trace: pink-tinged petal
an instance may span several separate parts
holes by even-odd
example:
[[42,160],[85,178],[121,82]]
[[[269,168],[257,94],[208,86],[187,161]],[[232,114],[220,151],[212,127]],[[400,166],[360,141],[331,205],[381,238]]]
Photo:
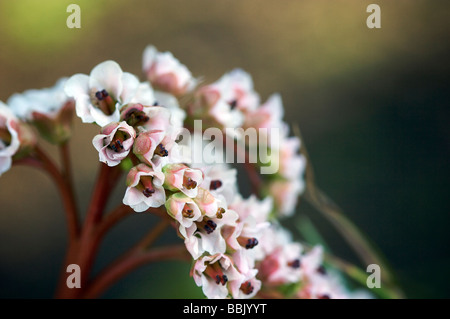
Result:
[[99,64],[91,71],[89,79],[89,87],[98,90],[104,89],[117,100],[120,96],[123,89],[123,85],[122,80],[123,72],[120,66],[116,62],[109,60]]
[[[122,89],[120,94],[121,95],[116,98],[120,100],[122,104],[126,104],[132,102],[132,100],[136,93],[140,85],[140,82],[138,78],[134,75],[130,73],[126,72],[124,72],[121,77]],[[137,101],[134,103],[140,103],[144,104],[143,102]]]
[[131,207],[137,212],[141,212],[146,211],[149,207],[143,200],[144,195],[133,187],[128,187],[125,193],[125,195],[123,199],[123,203]]
[[0,154],[0,176],[11,168],[12,160],[11,156],[2,156],[2,154]]
[[90,90],[89,85],[89,76],[85,74],[76,74],[74,75],[68,79],[64,86],[65,93],[70,97],[72,97],[76,99],[79,97],[84,96],[89,96],[88,94]]

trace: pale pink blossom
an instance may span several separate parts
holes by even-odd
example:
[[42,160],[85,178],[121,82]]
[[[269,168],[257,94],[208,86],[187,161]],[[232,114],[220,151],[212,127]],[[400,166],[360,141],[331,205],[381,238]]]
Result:
[[186,237],[185,229],[191,227],[194,222],[198,221],[202,218],[202,214],[197,204],[189,197],[182,193],[178,192],[170,196],[167,200],[165,204],[168,214],[173,218],[178,221],[180,233]]
[[276,209],[279,216],[293,216],[299,197],[302,193],[305,187],[303,179],[287,180],[280,179],[272,181],[269,185],[268,188],[269,195],[273,197]]
[[166,195],[163,187],[164,179],[164,175],[162,172],[153,170],[152,168],[144,164],[139,164],[130,170],[127,176],[127,188],[123,199],[123,203],[133,208],[137,212],[142,212],[152,207],[159,207],[165,204],[166,200]]
[[175,58],[171,52],[160,52],[152,45],[146,47],[143,54],[143,70],[147,77],[154,87],[160,90],[171,93],[175,95],[181,95],[192,90],[195,86],[197,81],[193,78],[191,73],[186,66],[180,63],[178,59]]
[[65,91],[68,96],[74,98],[76,102],[76,114],[86,123],[96,123],[100,126],[104,126],[112,122],[116,122],[120,120],[120,116],[119,111],[123,105],[130,103],[140,103],[146,105],[152,105],[154,102],[153,90],[148,83],[141,83],[135,75],[122,71],[121,67],[114,61],[105,61],[92,69],[90,75],[82,74],[76,74],[69,78],[65,85]]
[[172,155],[172,151],[176,145],[176,140],[175,142],[176,135],[171,134],[166,130],[153,130],[140,132],[135,141],[133,148],[133,153],[143,162],[151,166],[155,169],[161,169],[165,165],[171,162],[170,158]]
[[228,255],[222,254],[216,254],[208,256],[203,256],[196,261],[191,272],[197,286],[202,287],[202,290],[206,297],[210,299],[223,299],[228,297],[231,293],[230,288],[232,285],[233,287],[237,284],[241,286],[243,277],[235,267],[232,260]]
[[197,196],[199,187],[198,187],[203,181],[203,173],[200,169],[191,168],[183,164],[170,164],[165,166],[164,166],[162,170],[165,175],[165,181],[164,185],[166,189],[173,191],[180,191],[189,197],[193,198]]
[[6,104],[0,101],[0,176],[4,173],[10,169],[12,162],[12,158],[18,151],[20,146],[18,121],[19,121]]
[[92,142],[94,146],[99,153],[99,160],[112,167],[118,165],[123,159],[127,157],[133,145],[136,134],[135,130],[125,122],[113,122],[103,127],[100,134],[99,134],[94,137]]

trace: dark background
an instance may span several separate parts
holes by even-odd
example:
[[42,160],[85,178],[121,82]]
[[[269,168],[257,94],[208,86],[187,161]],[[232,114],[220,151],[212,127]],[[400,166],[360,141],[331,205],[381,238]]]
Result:
[[[281,92],[286,110],[285,119],[291,124],[299,125],[320,186],[358,227],[372,239],[390,262],[408,298],[449,298],[447,272],[450,268],[449,201],[449,61],[450,7],[447,1],[387,0],[367,1],[255,1],[208,1],[204,0],[134,1],[4,1],[0,3],[0,100],[5,102],[11,94],[28,89],[52,86],[59,77],[88,72],[97,64],[108,59],[116,60],[124,70],[141,76],[141,57],[146,44],[154,44],[159,50],[170,51],[196,75],[212,82],[234,67],[240,67],[252,74],[256,89],[264,100],[273,92]],[[66,245],[65,223],[58,192],[45,174],[29,168],[17,167],[0,177],[0,298],[49,298],[53,296]],[[143,267],[115,285],[104,297],[111,298],[171,298],[202,297],[189,275],[189,264],[172,262]],[[99,128],[84,124],[76,117],[71,145],[78,198],[83,209],[87,206],[98,163],[98,156],[90,141]],[[95,269],[101,268],[143,234],[156,219],[146,215],[136,215],[124,222],[106,238]],[[307,218],[315,224],[334,254],[352,261],[356,260],[351,251],[319,213],[302,201],[290,225],[298,225],[300,218]],[[381,6],[382,29],[368,29],[366,7],[371,2]],[[73,2],[81,6],[81,29],[68,29],[66,6]],[[121,202],[125,187],[121,183],[110,206]],[[179,241],[171,231],[162,240]],[[57,151],[45,143],[44,147],[56,157]]]

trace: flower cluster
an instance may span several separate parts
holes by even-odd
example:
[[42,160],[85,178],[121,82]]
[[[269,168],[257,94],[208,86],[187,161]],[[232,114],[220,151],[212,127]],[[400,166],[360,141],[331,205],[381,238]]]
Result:
[[[251,76],[243,70],[235,69],[211,84],[202,84],[170,52],[158,52],[154,46],[148,46],[143,53],[143,72],[146,78],[143,82],[135,75],[125,72],[115,61],[106,61],[94,67],[89,74],[76,74],[58,81],[53,88],[29,91],[13,95],[6,105],[0,103],[0,174],[8,170],[13,159],[19,155],[21,150],[34,143],[26,123],[34,124],[41,135],[54,143],[64,143],[71,135],[70,121],[74,110],[83,123],[94,123],[101,128],[92,141],[101,161],[111,167],[118,166],[127,172],[125,193],[122,202],[138,213],[154,208],[164,208],[173,220],[177,230],[193,260],[191,274],[195,282],[208,298],[248,298],[280,291],[287,285],[296,285],[295,296],[301,298],[336,298],[346,296],[344,291],[323,268],[321,247],[304,252],[301,244],[293,241],[285,229],[280,226],[278,219],[294,213],[298,198],[304,188],[303,175],[306,163],[304,156],[300,154],[300,139],[289,135],[288,125],[283,121],[283,104],[279,94],[274,94],[262,103],[258,93],[254,89]],[[218,128],[239,145],[243,153],[263,149],[267,152],[252,165],[257,169],[276,164],[277,170],[261,176],[260,193],[244,198],[239,191],[236,168],[224,163],[195,162],[186,155],[198,149],[194,139],[180,142],[179,138],[184,132],[192,130],[192,122],[200,119],[209,128]],[[246,130],[253,130],[259,138],[251,140],[245,138]],[[240,134],[229,134],[227,128],[241,128]]]

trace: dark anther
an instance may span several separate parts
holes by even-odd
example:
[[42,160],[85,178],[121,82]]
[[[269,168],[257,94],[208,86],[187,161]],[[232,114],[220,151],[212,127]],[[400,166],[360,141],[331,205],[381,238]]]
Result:
[[118,152],[124,149],[123,144],[121,139],[115,139],[117,140],[113,141],[109,144],[109,149],[110,147],[113,151]]
[[95,94],[96,98],[100,101],[104,99],[108,96],[109,96],[109,95],[106,90],[103,89],[102,91],[97,91]]
[[255,238],[250,238],[247,240],[247,244],[245,246],[246,249],[251,249],[255,247],[258,243],[258,240]]
[[236,108],[238,101],[236,100],[231,100],[233,101],[229,102],[229,104],[231,108],[232,109]]
[[219,180],[212,180],[210,183],[210,190],[215,190],[221,187],[222,186],[222,182]]
[[241,283],[240,289],[243,293],[247,295],[251,294],[254,290],[254,288],[251,283],[250,281],[247,281],[242,284]]
[[323,275],[326,275],[327,273],[325,267],[322,265],[320,265],[316,270],[317,272]]
[[144,112],[137,109],[130,109],[132,110],[128,110],[124,119],[128,124],[132,126],[141,125],[145,124],[149,119],[149,118]]
[[288,267],[289,266],[293,268],[296,269],[300,268],[301,264],[300,259],[296,259],[288,263]]
[[221,219],[222,218],[224,213],[225,213],[225,209],[221,207],[219,207],[216,213],[216,217],[219,219]]
[[188,190],[193,189],[197,187],[197,182],[192,179],[192,178],[184,176],[183,186]]
[[168,152],[164,147],[162,144],[159,144],[156,148],[154,153],[159,156],[164,157],[168,156]]
[[325,294],[318,296],[318,299],[331,299],[331,297],[329,295]]
[[183,217],[188,218],[192,218],[194,214],[193,215],[193,210],[187,205],[189,204],[185,204],[182,210],[182,213]]
[[211,233],[216,229],[217,225],[216,223],[211,220],[208,220],[205,224],[203,228],[206,230],[207,234],[210,234]]
[[155,101],[153,104],[153,106],[158,106],[159,105],[158,101]]
[[143,194],[147,197],[153,196],[151,195],[156,192],[155,191],[155,190],[151,188],[146,188],[143,190]]

